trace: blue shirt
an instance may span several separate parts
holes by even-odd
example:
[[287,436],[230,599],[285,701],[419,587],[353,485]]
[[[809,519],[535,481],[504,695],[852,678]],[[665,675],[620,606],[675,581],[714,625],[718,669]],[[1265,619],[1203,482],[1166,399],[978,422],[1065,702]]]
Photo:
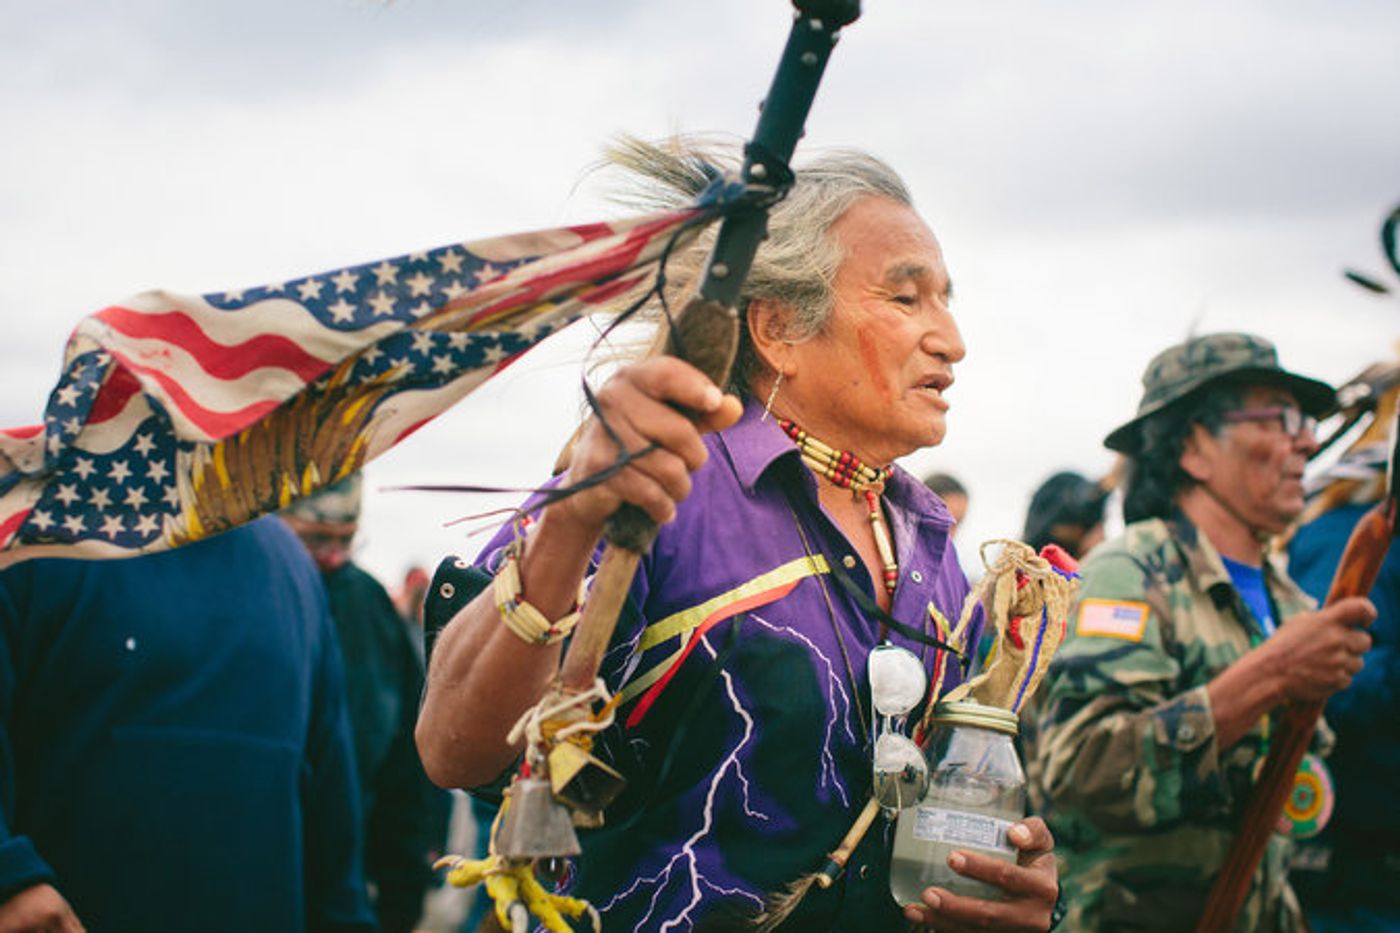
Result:
[[361,874],[358,805],[341,664],[319,576],[304,548],[279,519],[269,518],[159,555],[116,560],[33,559],[0,572],[0,897],[48,880],[67,898],[86,928],[97,931],[232,933],[373,930]]
[[1260,626],[1262,637],[1268,638],[1277,629],[1267,591],[1262,567],[1252,566],[1235,561],[1221,555],[1221,559],[1236,589]]

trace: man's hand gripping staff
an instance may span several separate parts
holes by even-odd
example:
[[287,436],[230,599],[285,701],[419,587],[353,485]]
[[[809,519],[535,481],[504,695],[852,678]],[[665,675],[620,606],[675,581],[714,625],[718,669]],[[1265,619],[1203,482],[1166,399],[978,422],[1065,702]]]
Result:
[[[527,742],[523,765],[512,783],[492,836],[490,857],[476,862],[451,857],[438,864],[452,867],[447,880],[459,886],[485,881],[503,928],[523,933],[533,913],[548,930],[568,931],[566,916],[577,918],[587,913],[597,929],[599,916],[586,902],[549,894],[533,875],[536,862],[580,853],[573,826],[601,826],[605,807],[622,790],[622,777],[589,753],[590,735],[611,723],[613,703],[597,674],[641,558],[654,539],[658,522],[670,519],[675,502],[689,491],[688,472],[704,461],[702,449],[693,457],[658,450],[641,457],[610,483],[560,507],[582,511],[621,502],[602,528],[608,543],[558,673],[539,704],[525,714],[511,736],[523,731]],[[612,465],[591,460],[672,437],[683,414],[704,431],[723,427],[737,419],[740,406],[714,388],[725,383],[737,348],[740,291],[766,229],[766,207],[784,195],[792,180],[788,165],[839,30],[859,17],[859,0],[795,0],[796,17],[742,166],[743,203],[722,222],[702,283],[673,326],[666,354],[686,361],[658,359],[634,369],[637,379],[657,381],[652,387],[637,387],[640,397],[669,399],[676,410],[643,410],[644,425],[635,418],[615,425],[607,420],[614,399],[599,397],[595,440],[605,431],[610,444],[582,444],[573,472]],[[608,392],[627,393],[631,386],[612,384]],[[695,369],[711,384],[695,378]]]

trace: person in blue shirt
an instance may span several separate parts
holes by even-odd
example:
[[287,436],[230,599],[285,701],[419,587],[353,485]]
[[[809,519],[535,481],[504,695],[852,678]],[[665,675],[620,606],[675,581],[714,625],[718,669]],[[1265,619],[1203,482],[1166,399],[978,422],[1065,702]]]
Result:
[[317,570],[294,535],[276,517],[163,553],[121,560],[31,559],[0,572],[0,930],[274,933],[346,933],[375,929],[364,891],[356,782],[341,662]]

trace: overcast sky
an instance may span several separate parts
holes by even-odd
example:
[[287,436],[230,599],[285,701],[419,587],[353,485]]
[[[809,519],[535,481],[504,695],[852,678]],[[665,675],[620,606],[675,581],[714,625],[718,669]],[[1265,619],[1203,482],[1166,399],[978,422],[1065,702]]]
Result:
[[[1337,382],[1395,351],[1400,305],[1344,281],[1343,266],[1383,273],[1377,226],[1400,196],[1400,5],[1386,0],[1180,0],[1169,5],[1096,0],[870,0],[834,54],[801,147],[863,146],[901,170],[946,251],[969,355],[958,371],[946,444],[908,459],[911,470],[948,469],[972,489],[972,511],[960,537],[967,560],[976,541],[1019,533],[1030,491],[1053,470],[1072,467],[1097,477],[1112,464],[1101,437],[1133,413],[1146,360],[1187,333],[1246,328],[1275,339],[1289,368]],[[716,131],[747,137],[788,29],[790,6],[781,0],[395,0],[289,0],[0,3],[0,308],[6,332],[0,375],[0,425],[34,424],[55,381],[66,334],[81,316],[150,287],[202,293],[258,284],[457,241],[617,215],[581,178],[613,136]],[[524,484],[542,478],[577,418],[584,332],[543,348],[371,467],[361,560],[389,584],[409,565],[480,546],[443,522],[507,500],[380,491],[400,483]]]

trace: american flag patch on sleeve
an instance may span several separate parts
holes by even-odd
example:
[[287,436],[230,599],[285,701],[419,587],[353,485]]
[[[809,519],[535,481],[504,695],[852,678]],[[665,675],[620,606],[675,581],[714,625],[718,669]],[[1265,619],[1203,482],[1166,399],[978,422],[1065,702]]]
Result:
[[1140,602],[1087,599],[1080,604],[1076,633],[1082,636],[1097,636],[1112,637],[1137,642],[1142,640],[1149,612],[1148,604]]

